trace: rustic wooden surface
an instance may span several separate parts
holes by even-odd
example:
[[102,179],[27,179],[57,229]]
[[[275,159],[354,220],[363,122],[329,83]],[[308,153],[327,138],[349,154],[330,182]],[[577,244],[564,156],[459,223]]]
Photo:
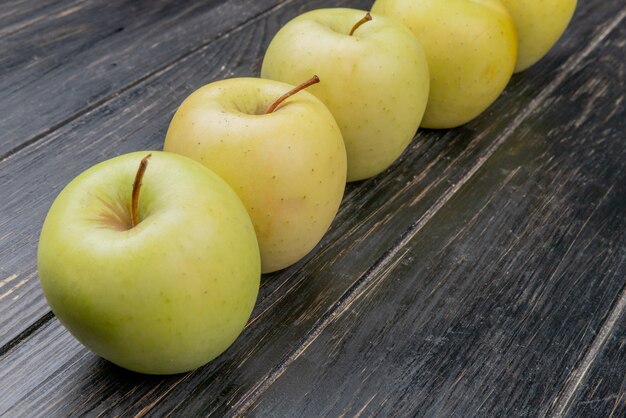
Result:
[[69,180],[94,163],[133,150],[160,149],[171,116],[184,97],[203,84],[225,77],[258,75],[263,51],[279,27],[305,10],[331,6],[368,8],[372,1],[245,1],[180,2],[170,1],[19,1],[0,3],[0,181],[0,416],[130,415],[201,415],[316,416],[320,415],[523,416],[626,416],[626,62],[626,4],[597,0],[580,2],[571,27],[555,49],[533,69],[514,77],[504,94],[484,115],[460,129],[421,132],[396,164],[375,179],[349,185],[338,217],[324,240],[306,259],[289,269],[263,277],[261,293],[250,323],[233,347],[210,364],[186,375],[149,377],[127,372],[91,354],[73,339],[50,313],[38,285],[35,258],[39,228],[53,198]]

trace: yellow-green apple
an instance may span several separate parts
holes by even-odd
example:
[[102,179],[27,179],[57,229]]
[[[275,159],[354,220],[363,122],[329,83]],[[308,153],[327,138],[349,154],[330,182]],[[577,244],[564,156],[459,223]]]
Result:
[[183,372],[199,367],[217,356],[229,347],[244,328],[256,300],[260,278],[260,256],[252,224],[243,204],[231,188],[215,174],[193,160],[174,154],[153,152],[150,161],[145,158],[147,151],[123,155],[101,163],[85,171],[66,186],[53,203],[43,225],[38,248],[38,266],[41,285],[52,310],[64,326],[84,345],[99,355],[124,368],[148,374],[169,374]]
[[578,0],[501,0],[511,14],[517,28],[519,45],[517,63],[515,72],[521,72],[533,65],[547,53],[558,40],[567,27],[574,13]]
[[372,11],[398,20],[410,28],[425,50],[431,75],[431,87],[429,100],[421,126],[436,129],[457,127],[475,118],[494,102],[504,89],[513,73],[517,56],[517,34],[512,18],[500,0],[377,0],[373,6]]
[[316,10],[300,15],[285,25],[273,38],[264,57],[261,73],[262,77],[294,84],[312,73],[318,74],[323,81],[309,90],[326,104],[339,124],[345,142],[348,160],[348,181],[362,180],[378,174],[392,164],[411,141],[422,119],[428,96],[430,79],[425,55],[420,45],[406,28],[390,19],[375,15],[368,23],[365,11],[338,8]]
[[346,176],[346,153],[339,128],[327,108],[309,92],[302,91],[288,98],[280,96],[294,93],[317,80],[312,80],[296,88],[276,81],[251,78],[238,78],[219,81],[202,87],[185,99],[173,117],[166,136],[164,149],[193,158],[210,168],[227,181],[243,201],[253,222],[260,248],[262,272],[270,272],[285,268],[305,256],[320,240],[334,219],[344,192]]

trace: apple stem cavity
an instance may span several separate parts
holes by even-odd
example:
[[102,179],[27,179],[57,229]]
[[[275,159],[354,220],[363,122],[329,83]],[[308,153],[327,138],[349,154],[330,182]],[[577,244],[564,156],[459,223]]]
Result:
[[372,17],[370,13],[368,11],[365,16],[356,23],[352,28],[349,34],[349,36],[352,36],[357,29],[362,25],[367,22],[372,20]]
[[139,199],[139,195],[142,184],[142,180],[144,176],[148,163],[148,161],[152,154],[147,154],[141,161],[134,180],[132,192],[131,211],[131,227],[135,227],[139,222],[138,205]]
[[297,86],[280,97],[269,106],[265,112],[265,114],[269,114],[275,111],[282,102],[291,96],[312,85],[320,82],[319,76],[315,75],[312,78]]

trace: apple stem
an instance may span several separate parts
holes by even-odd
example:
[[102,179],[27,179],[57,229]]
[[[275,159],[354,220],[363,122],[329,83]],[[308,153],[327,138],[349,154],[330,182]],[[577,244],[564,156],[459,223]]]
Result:
[[367,11],[366,15],[353,26],[349,34],[349,36],[352,36],[357,29],[362,25],[367,22],[372,20],[372,17],[370,13],[368,12]]
[[151,154],[147,154],[141,161],[134,180],[132,192],[131,213],[131,227],[135,227],[139,223],[138,220],[139,216],[138,213],[138,209],[139,195],[142,184],[142,180],[144,176],[148,164],[148,160],[151,156]]
[[312,78],[297,86],[277,99],[277,100],[270,105],[265,112],[265,114],[269,114],[275,111],[278,106],[285,100],[291,96],[308,87],[312,85],[320,82],[319,76],[315,75]]

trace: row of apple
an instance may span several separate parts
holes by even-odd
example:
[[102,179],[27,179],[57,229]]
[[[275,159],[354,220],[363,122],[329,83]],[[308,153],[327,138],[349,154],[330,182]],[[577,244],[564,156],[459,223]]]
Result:
[[292,20],[276,34],[265,55],[260,78],[221,80],[198,89],[181,104],[168,129],[163,152],[127,154],[94,166],[72,181],[55,200],[43,225],[39,244],[38,265],[42,288],[54,313],[75,337],[100,356],[129,369],[145,373],[178,373],[198,367],[222,353],[243,330],[257,298],[261,273],[282,269],[301,259],[318,243],[330,225],[340,205],[346,182],[373,177],[393,163],[411,141],[418,127],[447,128],[461,125],[477,116],[499,96],[515,69],[522,71],[543,56],[565,29],[576,5],[576,0],[523,1],[519,0],[377,0],[371,14],[354,9],[325,9],[308,12]]

